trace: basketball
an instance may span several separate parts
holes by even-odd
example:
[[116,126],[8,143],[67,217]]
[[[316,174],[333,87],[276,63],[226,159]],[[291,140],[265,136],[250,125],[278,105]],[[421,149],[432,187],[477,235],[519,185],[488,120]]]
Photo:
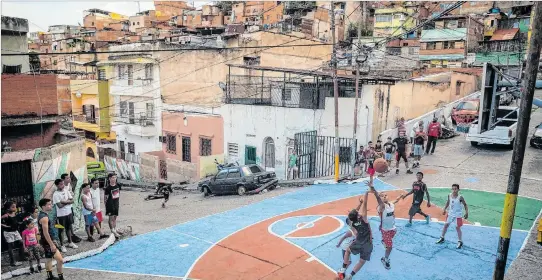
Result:
[[376,172],[379,173],[383,173],[387,171],[388,169],[388,164],[386,160],[382,158],[379,158],[374,161],[373,166]]

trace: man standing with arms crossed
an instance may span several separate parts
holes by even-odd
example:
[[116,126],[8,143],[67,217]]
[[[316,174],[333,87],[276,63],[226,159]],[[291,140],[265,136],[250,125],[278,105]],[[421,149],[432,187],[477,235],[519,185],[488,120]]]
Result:
[[432,122],[428,125],[428,140],[425,153],[428,154],[431,152],[431,155],[435,152],[436,143],[439,137],[442,133],[442,128],[440,123],[439,123],[437,118],[435,117]]
[[[66,173],[65,173],[61,175],[61,179],[63,180],[64,188],[64,192],[67,192],[73,199],[74,195],[74,194],[72,190],[71,177]],[[73,230],[74,218],[73,207],[69,207],[71,212],[69,216],[70,229],[70,233],[73,241],[73,243],[79,243],[82,239],[77,236],[74,232]]]

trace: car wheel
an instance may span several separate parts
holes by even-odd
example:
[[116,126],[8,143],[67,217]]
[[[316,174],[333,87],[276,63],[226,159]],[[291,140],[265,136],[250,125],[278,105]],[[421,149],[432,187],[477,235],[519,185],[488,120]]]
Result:
[[210,192],[209,188],[205,186],[204,188],[203,186],[203,191],[204,197],[205,197],[209,196],[211,192]]
[[475,146],[473,147],[478,146],[479,143],[475,141],[472,141],[470,142],[472,147],[473,146]]
[[239,186],[237,190],[238,195],[242,196],[245,195],[246,191],[246,188],[243,186]]
[[508,146],[509,149],[513,150],[515,146],[515,139],[512,139],[509,145]]

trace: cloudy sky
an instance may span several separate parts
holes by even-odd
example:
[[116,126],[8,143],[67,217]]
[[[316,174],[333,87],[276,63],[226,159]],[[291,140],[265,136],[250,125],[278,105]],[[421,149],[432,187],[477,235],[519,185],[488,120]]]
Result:
[[[74,25],[83,24],[83,19],[84,11],[92,8],[96,8],[129,16],[138,12],[138,2],[132,1],[133,2],[125,1],[121,2],[111,1],[54,1],[1,0],[1,14],[4,16],[10,16],[24,18],[29,20],[29,26],[30,32],[41,31],[47,31],[48,26],[64,24]],[[152,1],[138,1],[141,11],[154,9],[154,5]],[[195,1],[194,4],[197,8],[209,1]]]

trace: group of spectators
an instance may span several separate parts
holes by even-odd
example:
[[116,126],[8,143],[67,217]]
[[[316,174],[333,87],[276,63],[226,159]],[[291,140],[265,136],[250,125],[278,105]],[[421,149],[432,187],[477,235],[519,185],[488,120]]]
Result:
[[[39,207],[33,206],[24,219],[20,220],[20,216],[16,203],[12,201],[5,202],[1,223],[3,235],[6,241],[11,266],[20,266],[23,260],[28,260],[30,265],[30,273],[41,272],[40,259],[43,255],[47,259],[46,263],[47,279],[63,279],[62,266],[63,261],[62,254],[67,252],[66,248],[77,249],[77,244],[83,240],[74,233],[74,211],[73,206],[76,199],[80,199],[88,242],[96,242],[93,237],[95,230],[99,235],[100,239],[110,237],[103,232],[101,225],[103,218],[101,210],[101,199],[99,181],[95,179],[90,180],[90,183],[83,183],[81,187],[81,193],[79,198],[75,198],[71,185],[71,177],[67,174],[62,174],[60,178],[54,181],[55,189],[51,199],[43,198],[39,201]],[[106,208],[106,214],[109,218],[109,226],[113,235],[118,238],[121,234],[116,227],[116,220],[119,211],[120,185],[115,174],[109,174],[104,191],[104,200]],[[52,259],[57,260],[57,267],[58,277],[53,276],[52,269]],[[19,249],[18,260],[14,255],[14,249]],[[37,268],[33,267],[33,260],[37,260]],[[53,212],[56,212],[55,218],[51,217]],[[66,239],[62,238],[64,233]]]

